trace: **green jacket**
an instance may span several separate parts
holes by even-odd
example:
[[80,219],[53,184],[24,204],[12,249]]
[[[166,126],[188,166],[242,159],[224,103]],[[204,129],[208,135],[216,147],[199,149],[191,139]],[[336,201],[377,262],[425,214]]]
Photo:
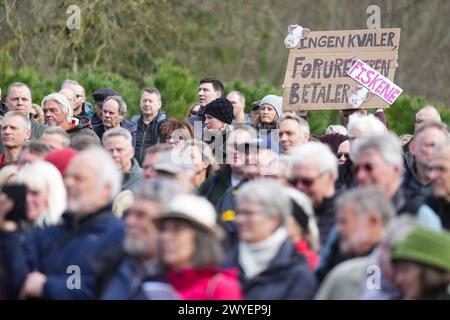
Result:
[[132,160],[132,167],[130,171],[130,172],[124,174],[123,177],[122,186],[121,190],[131,189],[143,176],[143,170],[139,165],[136,159],[134,157]]
[[213,175],[203,182],[199,189],[199,194],[206,197],[215,207],[218,201],[226,191],[231,185],[231,167],[228,165],[224,165]]

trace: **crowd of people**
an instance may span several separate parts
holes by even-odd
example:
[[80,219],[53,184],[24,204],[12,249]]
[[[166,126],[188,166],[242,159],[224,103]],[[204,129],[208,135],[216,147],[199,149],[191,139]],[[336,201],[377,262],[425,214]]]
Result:
[[45,96],[40,105],[33,104],[31,89],[20,81],[9,85],[3,104],[0,90],[0,299],[250,300],[341,299],[450,299],[450,129],[433,106],[425,106],[415,115],[415,134],[398,136],[390,131],[382,108],[370,115],[365,109],[341,109],[342,123],[330,125],[322,135],[311,135],[307,112],[283,112],[283,98],[275,95],[266,95],[250,104],[250,114],[245,114],[246,100],[242,92],[232,91],[226,95],[223,83],[216,78],[206,77],[199,81],[196,105],[186,106],[186,117],[182,120],[171,118],[164,111],[163,98],[157,88],[144,88],[140,100],[140,115],[129,115],[125,99],[113,88],[101,88],[92,93],[92,105],[82,85],[74,80],[66,79],[59,90]]

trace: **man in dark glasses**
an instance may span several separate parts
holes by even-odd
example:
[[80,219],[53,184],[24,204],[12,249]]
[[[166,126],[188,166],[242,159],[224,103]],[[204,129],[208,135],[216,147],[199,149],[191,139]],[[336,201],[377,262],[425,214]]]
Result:
[[342,165],[343,164],[350,160],[349,154],[350,148],[350,144],[348,140],[346,140],[339,145],[338,151],[336,154],[336,156],[338,160],[338,164]]
[[[384,134],[387,130],[383,123],[376,118],[372,116],[361,116],[353,115],[350,119],[349,123],[347,127],[348,132],[347,136],[349,145],[349,150],[351,150],[352,146],[358,138]],[[338,177],[339,177],[336,183],[336,189],[340,191],[344,191],[357,185],[355,178],[352,171],[352,160],[347,157],[347,161],[340,165],[338,169],[339,173]]]
[[375,185],[381,188],[393,203],[398,215],[406,213],[413,214],[423,223],[434,228],[441,228],[442,226],[440,219],[433,210],[418,199],[410,196],[401,188],[404,173],[403,158],[400,139],[394,134],[390,133],[389,134],[358,139],[352,147],[353,173],[355,178],[359,185],[364,186]]

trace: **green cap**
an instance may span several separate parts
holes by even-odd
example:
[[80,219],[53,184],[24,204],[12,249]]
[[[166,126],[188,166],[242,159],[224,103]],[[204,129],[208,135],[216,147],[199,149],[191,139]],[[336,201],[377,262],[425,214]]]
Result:
[[450,272],[450,233],[443,231],[437,231],[423,227],[417,227],[411,231],[404,240],[394,247],[391,252],[391,258],[393,261],[400,260],[404,260],[416,262]]

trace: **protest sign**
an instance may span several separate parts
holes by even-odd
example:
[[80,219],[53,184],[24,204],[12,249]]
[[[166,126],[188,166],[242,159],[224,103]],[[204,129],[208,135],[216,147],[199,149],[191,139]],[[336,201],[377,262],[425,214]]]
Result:
[[403,90],[381,74],[371,67],[358,59],[347,74],[359,83],[365,86],[369,90],[377,95],[384,100],[390,105],[396,100]]
[[[349,98],[362,86],[346,74],[359,59],[391,81],[394,79],[397,62],[400,33],[400,29],[396,28],[390,29],[378,29],[335,31],[324,31],[310,32],[308,36],[301,40],[297,48],[290,49],[285,77],[283,85],[283,111],[347,109],[351,107],[348,102]],[[369,95],[368,99],[362,104],[361,108],[385,108],[389,106],[387,102],[376,95]]]

